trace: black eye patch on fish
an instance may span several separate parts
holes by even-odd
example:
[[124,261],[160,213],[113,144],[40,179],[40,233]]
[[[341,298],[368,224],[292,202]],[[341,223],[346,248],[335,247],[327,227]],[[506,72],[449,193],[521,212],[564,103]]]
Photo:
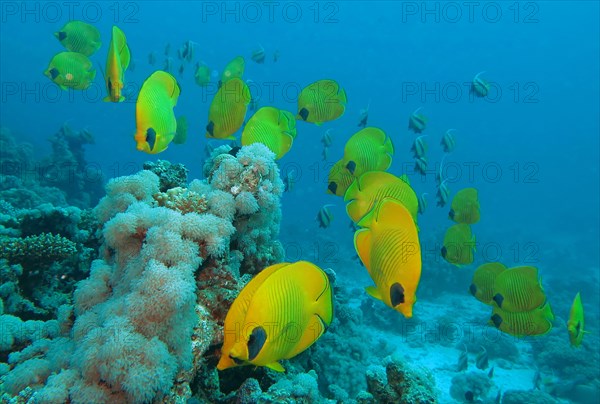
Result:
[[390,291],[390,298],[392,306],[395,307],[400,304],[405,302],[405,300],[404,289],[400,283],[395,283],[391,286]]
[[335,194],[337,189],[337,183],[334,182],[330,182],[328,185],[328,190]]
[[309,115],[309,111],[305,108],[302,108],[299,112],[300,117],[305,121],[306,121]]
[[148,129],[146,132],[146,140],[149,145],[151,151],[152,150],[153,150],[156,140],[156,133],[154,129],[152,128],[148,128]]
[[59,73],[58,69],[54,68],[52,68],[52,70],[51,68],[49,72],[50,74],[52,79],[55,79],[59,74]]
[[214,136],[214,122],[212,121],[210,121],[206,128],[207,132],[212,136]]
[[252,361],[258,355],[265,343],[267,338],[266,331],[261,327],[256,327],[252,332],[249,338],[248,343],[248,349],[249,361]]
[[346,166],[346,167],[351,174],[354,174],[354,172],[356,168],[356,163],[353,161],[349,161]]

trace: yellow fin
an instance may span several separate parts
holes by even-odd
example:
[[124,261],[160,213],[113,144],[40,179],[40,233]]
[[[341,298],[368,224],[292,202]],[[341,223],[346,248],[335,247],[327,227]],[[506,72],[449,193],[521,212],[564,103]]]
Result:
[[369,272],[370,274],[370,263],[371,247],[372,234],[370,229],[361,229],[356,232],[354,238],[354,243],[355,249],[361,260]]
[[285,372],[285,368],[279,363],[277,362],[274,362],[270,363],[265,365],[265,366],[277,372]]
[[374,286],[366,286],[365,289],[366,293],[378,300],[384,301],[378,289]]
[[316,314],[312,316],[312,317],[307,327],[298,341],[296,345],[285,358],[291,358],[297,355],[305,350],[317,341],[326,330],[326,326],[322,318]]

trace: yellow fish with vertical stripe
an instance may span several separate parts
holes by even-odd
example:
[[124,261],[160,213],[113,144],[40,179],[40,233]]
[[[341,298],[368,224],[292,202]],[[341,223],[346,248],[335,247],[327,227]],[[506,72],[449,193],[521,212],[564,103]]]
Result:
[[408,210],[416,224],[417,220],[418,206],[418,199],[416,194],[407,181],[406,176],[399,178],[389,173],[381,171],[371,171],[363,174],[354,180],[344,195],[344,201],[347,202],[346,209],[349,217],[356,223],[369,212],[373,209],[377,202],[389,197],[393,198],[403,204]]
[[244,73],[245,67],[245,61],[242,56],[238,56],[230,61],[226,66],[222,73],[220,82],[218,87],[220,87],[224,84],[230,80],[235,79],[233,78],[241,79]]
[[289,359],[304,351],[320,338],[333,319],[333,298],[331,286],[327,275],[318,267],[308,261],[300,261],[295,263],[279,263],[266,268],[253,278],[242,290],[233,303],[226,316],[224,326],[224,341],[217,367],[220,370],[242,365],[266,366],[276,371],[283,372],[285,368],[278,362],[283,359]]
[[567,323],[567,327],[569,335],[570,342],[572,346],[577,347],[581,345],[583,337],[586,332],[584,329],[584,313],[580,293],[577,293],[574,300],[570,310],[570,315]]
[[530,266],[521,266],[509,269],[499,274],[494,281],[494,295],[492,299],[498,307],[505,311],[512,312],[520,312],[529,311],[539,307],[546,301],[546,297],[541,285],[538,273],[537,268]]
[[104,101],[121,102],[126,99],[122,94],[122,90],[124,86],[125,80],[124,74],[128,67],[130,62],[130,51],[126,41],[125,33],[116,26],[112,27],[112,36],[108,53],[106,65],[105,79],[108,96],[104,98]]
[[101,46],[100,33],[96,27],[82,21],[75,20],[67,23],[58,31],[53,34],[61,43],[64,47],[70,51],[80,53],[86,56],[90,56],[98,50]]
[[441,251],[442,257],[448,262],[458,266],[471,264],[474,259],[474,255],[476,240],[471,230],[470,225],[464,224],[456,224],[447,229],[445,234]]
[[70,88],[80,90],[84,90],[88,88],[95,78],[96,72],[92,67],[92,63],[87,56],[76,52],[61,52],[53,57],[49,65],[44,74],[55,83],[63,90]]
[[357,230],[354,237],[355,248],[361,260],[375,284],[366,288],[368,294],[382,301],[388,306],[400,312],[407,318],[412,317],[413,306],[416,301],[416,292],[421,273],[421,250],[416,228],[412,216],[405,206],[392,198],[385,198],[357,224],[365,228]]
[[344,150],[344,156],[345,166],[352,175],[357,177],[369,171],[384,171],[388,169],[391,164],[394,150],[391,140],[382,129],[371,127],[367,127],[354,134],[346,143]]
[[470,224],[477,223],[480,219],[480,207],[478,199],[478,191],[474,188],[466,188],[457,192],[454,197],[451,204],[451,208],[449,212],[449,218],[457,223]]
[[234,139],[233,134],[240,129],[244,121],[247,110],[251,97],[249,89],[245,82],[238,78],[232,78],[223,84],[215,95],[211,103],[209,110],[208,124],[206,128],[206,137],[210,138],[227,139]]
[[337,119],[343,115],[347,101],[345,90],[334,80],[319,80],[304,88],[299,95],[298,100],[298,113],[296,118],[308,122],[320,125],[324,122]]
[[162,71],[156,71],[144,82],[140,91],[136,104],[136,123],[137,129],[134,138],[137,144],[137,149],[151,154],[155,154],[164,151],[176,135],[177,123],[173,109],[177,103],[180,92],[179,86],[175,78],[169,73]]
[[244,146],[255,143],[261,143],[268,147],[276,155],[276,159],[282,158],[290,149],[296,134],[296,122],[292,113],[272,107],[262,107],[250,118],[244,127],[241,138],[241,144]]
[[508,312],[495,306],[489,323],[505,333],[518,337],[533,336],[546,334],[551,330],[554,317],[550,305],[547,303],[542,306],[527,312]]

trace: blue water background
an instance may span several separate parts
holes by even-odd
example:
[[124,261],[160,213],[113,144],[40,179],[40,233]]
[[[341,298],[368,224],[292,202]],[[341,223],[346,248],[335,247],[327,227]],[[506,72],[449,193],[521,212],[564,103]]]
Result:
[[[543,273],[586,278],[598,270],[599,212],[599,35],[597,2],[479,3],[471,19],[464,4],[459,2],[461,17],[443,3],[357,2],[273,2],[273,15],[263,2],[227,3],[228,14],[222,2],[157,2],[93,3],[88,8],[90,19],[80,13],[86,3],[75,9],[74,18],[94,23],[102,32],[103,46],[91,59],[104,67],[111,27],[115,22],[126,34],[136,68],[125,75],[134,90],[154,71],[162,68],[165,44],[170,43],[174,69],[180,68],[174,52],[187,39],[198,43],[195,60],[201,60],[220,72],[228,61],[239,54],[246,58],[245,78],[260,84],[261,106],[270,105],[296,112],[296,90],[324,77],[336,79],[348,94],[346,115],[320,127],[298,121],[298,134],[291,151],[280,161],[283,173],[292,170],[300,176],[295,190],[283,197],[282,239],[291,260],[306,258],[343,273],[353,254],[352,237],[341,198],[325,194],[328,168],[342,156],[344,143],[357,129],[359,111],[370,103],[369,125],[380,127],[392,138],[396,151],[390,172],[398,175],[407,172],[417,193],[428,192],[429,208],[419,222],[424,249],[435,255],[439,245],[424,239],[442,240],[444,230],[451,225],[445,208],[435,208],[435,171],[443,156],[438,142],[446,129],[456,128],[457,149],[445,160],[451,192],[470,185],[479,189],[482,219],[472,227],[479,243],[477,262],[495,258],[511,266],[531,258]],[[40,7],[39,14],[13,14],[4,2],[0,40],[2,96],[0,123],[10,128],[19,139],[33,143],[39,158],[49,152],[48,138],[66,121],[75,129],[88,128],[95,136],[95,144],[86,147],[88,161],[108,178],[138,171],[144,161],[162,159],[184,163],[190,170],[190,178],[201,178],[205,143],[204,130],[214,86],[203,90],[193,82],[193,65],[186,64],[183,79],[175,73],[183,90],[175,114],[189,117],[189,139],[185,146],[172,145],[160,155],[147,155],[135,150],[135,98],[118,105],[101,101],[105,91],[100,70],[93,87],[85,92],[61,92],[42,74],[53,55],[64,49],[52,35],[70,18],[65,7],[57,20],[41,3],[27,3],[31,10]],[[431,171],[424,180],[413,172],[409,149],[415,135],[407,130],[408,116],[419,107],[430,118],[426,131]],[[470,98],[467,83],[480,71],[503,92],[493,101]],[[323,204],[334,204],[332,227],[319,230],[314,216]],[[328,162],[321,161],[321,134],[331,128],[334,140]],[[248,58],[260,44],[267,50],[267,62],[261,66]],[[148,53],[157,53],[156,66],[148,65]],[[433,93],[408,93],[415,87],[429,89]],[[270,60],[275,49],[281,53],[277,64]],[[98,9],[103,13],[96,23],[92,11]],[[471,179],[466,164],[476,165]],[[268,86],[275,86],[274,97],[268,95]],[[423,6],[435,11],[423,15]]]

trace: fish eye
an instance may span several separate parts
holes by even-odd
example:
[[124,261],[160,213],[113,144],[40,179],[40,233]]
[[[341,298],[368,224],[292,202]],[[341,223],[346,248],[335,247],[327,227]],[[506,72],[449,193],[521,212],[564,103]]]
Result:
[[441,254],[443,258],[446,258],[447,253],[447,249],[445,246],[441,248]]

